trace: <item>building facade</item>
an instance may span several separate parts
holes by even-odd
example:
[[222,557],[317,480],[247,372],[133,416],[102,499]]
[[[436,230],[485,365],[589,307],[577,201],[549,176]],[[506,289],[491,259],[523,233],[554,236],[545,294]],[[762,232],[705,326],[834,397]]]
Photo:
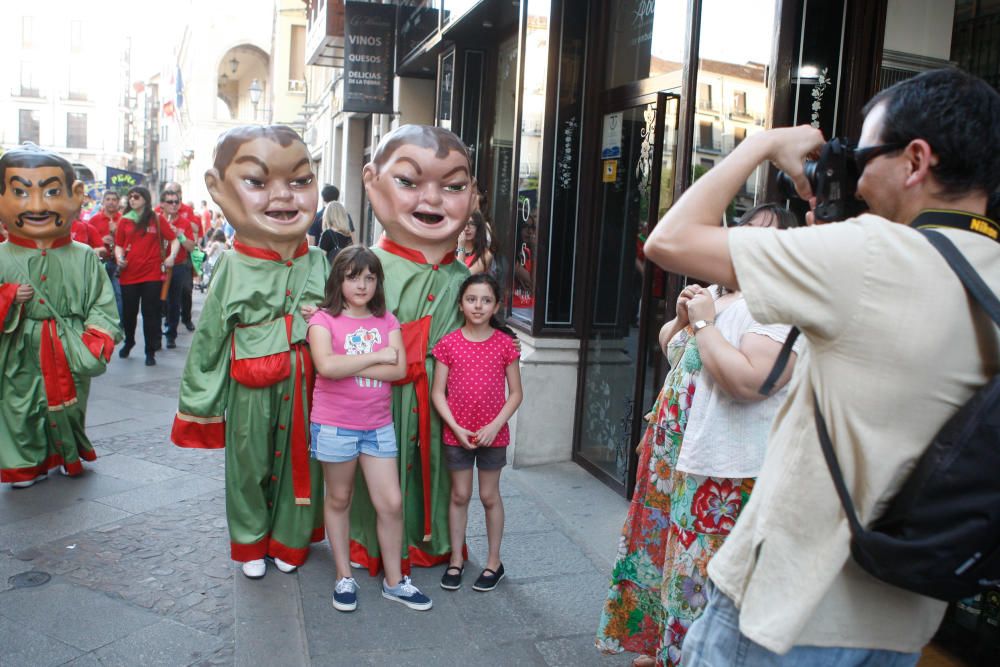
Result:
[[[737,3],[709,0],[402,0],[396,4],[391,114],[343,111],[345,3],[339,0],[308,0],[306,135],[324,181],[336,183],[354,219],[362,221],[362,239],[370,243],[381,232],[368,213],[360,176],[371,149],[389,129],[403,122],[434,123],[455,131],[469,147],[497,247],[497,273],[506,290],[505,315],[522,339],[522,373],[527,397],[512,425],[515,466],[573,459],[622,493],[630,496],[635,477],[637,436],[667,369],[655,341],[658,329],[671,315],[685,277],[667,274],[646,262],[640,251],[647,234],[682,191],[751,134],[771,126],[810,123],[832,136],[859,137],[862,104],[880,88],[923,70],[949,64],[952,26],[964,2],[924,0],[746,0]],[[730,206],[725,224],[758,202],[778,199],[773,170],[761,166]]]

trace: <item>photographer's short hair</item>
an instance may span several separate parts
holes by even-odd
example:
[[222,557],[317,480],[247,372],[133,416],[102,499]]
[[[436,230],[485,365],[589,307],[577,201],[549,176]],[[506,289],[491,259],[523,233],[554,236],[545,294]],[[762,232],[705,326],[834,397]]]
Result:
[[905,144],[919,138],[927,141],[939,161],[930,170],[946,195],[958,196],[973,191],[980,191],[992,196],[1000,186],[1000,94],[981,79],[956,68],[946,68],[927,72],[898,83],[880,92],[867,103],[864,109],[866,115],[878,105],[885,103],[881,142]]

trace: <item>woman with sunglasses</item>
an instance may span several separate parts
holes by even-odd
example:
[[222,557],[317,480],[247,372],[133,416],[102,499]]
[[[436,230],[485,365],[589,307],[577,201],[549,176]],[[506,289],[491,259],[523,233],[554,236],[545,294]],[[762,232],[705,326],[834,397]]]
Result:
[[[164,271],[172,266],[179,249],[179,242],[167,221],[153,211],[150,192],[145,187],[135,186],[128,191],[126,208],[116,232],[114,253],[119,270],[119,279],[122,291],[124,343],[118,354],[120,358],[127,358],[135,344],[137,317],[141,308],[145,343],[145,365],[155,366],[155,352],[160,348],[161,307],[160,296]],[[169,243],[169,252],[164,248]]]

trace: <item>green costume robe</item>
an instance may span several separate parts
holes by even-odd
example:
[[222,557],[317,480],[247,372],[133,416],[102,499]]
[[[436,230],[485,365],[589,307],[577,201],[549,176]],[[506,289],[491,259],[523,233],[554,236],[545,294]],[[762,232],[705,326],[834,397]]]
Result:
[[[39,249],[33,240],[11,235],[10,240],[0,244],[0,434],[0,482],[30,481],[62,464],[69,475],[82,474],[81,460],[92,461],[97,457],[85,432],[85,416],[91,378],[104,372],[115,343],[122,338],[113,288],[98,255],[88,246],[71,241],[68,235],[57,240],[50,249]],[[13,302],[19,284],[34,285],[35,295],[22,305]]]
[[[392,399],[392,412],[399,450],[399,464],[404,526],[402,561],[403,572],[408,573],[412,565],[426,567],[445,562],[450,558],[451,548],[448,530],[450,480],[443,456],[440,419],[430,404],[429,394],[433,379],[435,361],[430,351],[443,336],[461,326],[463,320],[457,305],[458,290],[470,271],[449,252],[438,264],[428,263],[421,253],[399,245],[383,236],[374,251],[382,262],[385,278],[384,287],[387,307],[401,323],[407,357],[408,377],[394,384]],[[373,576],[380,570],[381,562],[376,533],[376,515],[362,477],[358,474],[351,510],[351,560],[367,568]]]
[[181,380],[180,401],[172,432],[173,443],[186,448],[226,448],[226,501],[232,558],[239,562],[274,556],[295,566],[305,562],[310,542],[323,540],[322,508],[323,486],[321,467],[309,456],[309,402],[314,374],[306,340],[307,325],[299,311],[299,304],[317,305],[323,297],[328,268],[324,253],[303,243],[288,262],[274,252],[248,246],[236,240],[233,251],[224,253],[217,263]]

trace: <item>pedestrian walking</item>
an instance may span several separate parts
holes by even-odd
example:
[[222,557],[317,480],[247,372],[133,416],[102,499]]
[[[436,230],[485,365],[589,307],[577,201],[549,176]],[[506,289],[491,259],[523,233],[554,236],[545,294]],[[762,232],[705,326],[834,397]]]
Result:
[[403,520],[397,458],[398,452],[391,410],[391,383],[406,375],[406,358],[398,319],[386,310],[381,263],[373,252],[360,246],[352,246],[338,254],[326,284],[325,299],[309,321],[308,339],[317,374],[311,414],[311,456],[322,464],[326,488],[324,516],[338,576],[332,603],[338,611],[353,611],[357,606],[357,585],[350,572],[350,510],[356,470],[359,464],[376,514],[376,530],[385,574],[382,584],[382,596],[417,610],[431,609],[432,601],[419,591],[401,571]]
[[449,531],[452,548],[450,561],[441,581],[441,588],[458,591],[462,583],[468,508],[472,491],[473,467],[478,468],[479,493],[485,512],[489,555],[485,567],[473,585],[474,590],[482,592],[493,590],[506,575],[499,555],[504,525],[504,507],[500,494],[499,481],[502,468],[506,465],[506,453],[510,440],[508,422],[519,406],[523,395],[518,361],[520,356],[512,337],[504,332],[497,316],[501,302],[501,290],[497,281],[486,272],[468,276],[459,289],[458,303],[465,325],[442,338],[432,351],[436,359],[432,400],[446,427],[443,432],[444,454],[451,481],[449,508]]
[[[172,268],[179,249],[179,242],[169,224],[152,209],[150,191],[144,187],[137,185],[128,191],[126,209],[117,227],[114,251],[119,271],[123,305],[123,325],[125,341],[119,352],[119,358],[127,358],[135,344],[135,331],[141,307],[145,348],[145,362],[147,366],[155,365],[155,352],[159,349],[161,336],[160,324],[161,302],[160,298],[164,273]],[[169,241],[169,253],[163,246]]]

